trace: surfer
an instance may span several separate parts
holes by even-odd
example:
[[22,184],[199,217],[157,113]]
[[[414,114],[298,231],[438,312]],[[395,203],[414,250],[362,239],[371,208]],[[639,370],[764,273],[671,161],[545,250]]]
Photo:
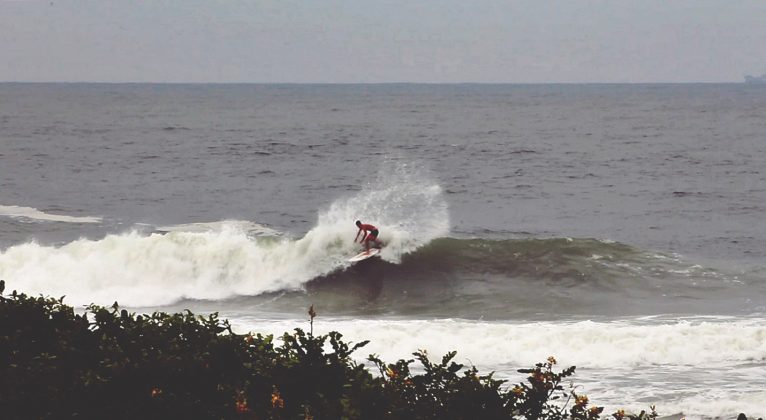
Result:
[[360,221],[358,219],[355,223],[359,229],[354,241],[355,243],[363,231],[362,238],[359,242],[364,244],[366,250],[370,250],[370,242],[374,242],[376,248],[381,248],[381,242],[377,239],[379,234],[378,229],[374,225],[368,224],[364,224]]

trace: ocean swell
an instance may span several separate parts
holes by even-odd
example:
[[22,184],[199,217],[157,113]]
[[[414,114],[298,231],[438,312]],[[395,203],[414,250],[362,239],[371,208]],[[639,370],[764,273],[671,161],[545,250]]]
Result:
[[755,312],[759,309],[743,287],[744,277],[690,263],[677,256],[641,250],[623,244],[592,239],[551,238],[547,239],[515,239],[501,240],[440,238],[402,257],[400,264],[373,259],[316,278],[307,284],[307,294],[289,294],[279,299],[279,304],[298,307],[320,301],[334,314],[373,315],[383,313],[411,316],[457,317],[472,319],[510,319],[567,315],[642,315],[662,313],[706,313]]

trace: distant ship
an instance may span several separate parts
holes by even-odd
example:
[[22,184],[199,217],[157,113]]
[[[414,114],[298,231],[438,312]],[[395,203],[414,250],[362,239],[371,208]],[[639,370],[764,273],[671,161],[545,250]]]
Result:
[[751,76],[749,75],[745,76],[745,83],[752,84],[766,84],[766,74],[762,74],[761,76]]

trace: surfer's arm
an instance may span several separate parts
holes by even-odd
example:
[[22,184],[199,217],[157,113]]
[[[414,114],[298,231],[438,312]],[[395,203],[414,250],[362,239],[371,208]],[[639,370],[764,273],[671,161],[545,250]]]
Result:
[[[360,228],[357,233],[355,237],[354,242],[358,242],[357,241],[359,238],[359,236],[362,231],[362,229]],[[364,238],[364,237],[365,236],[361,237]]]

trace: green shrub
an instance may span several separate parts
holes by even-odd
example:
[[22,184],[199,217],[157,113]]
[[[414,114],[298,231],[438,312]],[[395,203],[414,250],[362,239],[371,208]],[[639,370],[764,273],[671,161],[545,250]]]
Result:
[[[166,419],[175,418],[198,419],[511,419],[598,419],[603,408],[588,405],[588,398],[563,388],[560,382],[574,374],[574,367],[555,372],[555,358],[518,372],[527,374],[527,381],[513,386],[452,361],[456,353],[451,351],[437,363],[431,361],[425,351],[414,352],[415,359],[386,363],[375,356],[369,356],[377,375],[352,359],[351,354],[368,343],[347,344],[337,332],[316,336],[298,329],[283,335],[278,346],[272,336],[235,334],[227,321],[214,314],[204,317],[187,312],[172,314],[157,312],[150,315],[130,314],[115,303],[111,308],[90,305],[82,316],[63,303],[63,298],[33,297],[21,294],[2,295],[4,285],[0,280],[0,411],[5,419]],[[420,364],[416,374],[409,368],[416,359]],[[615,418],[638,418],[617,412]],[[657,413],[642,414],[644,419],[655,418]]]

